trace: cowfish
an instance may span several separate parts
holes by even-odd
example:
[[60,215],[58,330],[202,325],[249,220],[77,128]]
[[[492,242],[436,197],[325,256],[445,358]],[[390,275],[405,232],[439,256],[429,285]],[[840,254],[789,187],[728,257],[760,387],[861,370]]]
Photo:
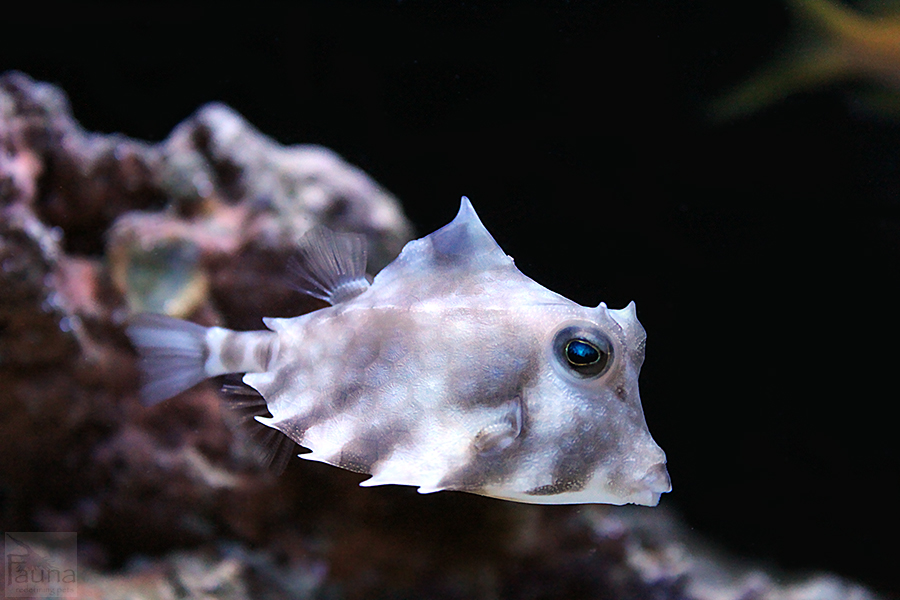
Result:
[[372,476],[359,485],[414,485],[420,493],[454,490],[525,503],[544,504],[610,503],[654,506],[671,487],[665,454],[648,431],[639,394],[638,375],[644,359],[646,335],[632,302],[624,308],[584,307],[538,284],[519,271],[485,228],[466,197],[450,224],[405,246],[399,256],[371,279],[367,277],[364,238],[316,226],[301,239],[295,270],[297,288],[331,305],[294,318],[263,318],[267,331],[242,331],[208,327],[160,315],[138,314],[126,330],[138,353],[143,376],[142,400],[151,404],[167,399],[212,376],[243,373],[242,382],[265,399],[266,415],[255,419],[310,451],[299,456]]

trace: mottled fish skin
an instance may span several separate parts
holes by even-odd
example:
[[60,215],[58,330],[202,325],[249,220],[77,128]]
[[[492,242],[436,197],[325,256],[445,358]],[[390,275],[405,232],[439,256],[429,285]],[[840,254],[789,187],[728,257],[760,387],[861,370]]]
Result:
[[[253,349],[210,348],[210,356],[226,352],[244,357],[246,383],[264,396],[272,418],[257,418],[313,452],[300,456],[373,475],[360,485],[399,484],[417,486],[420,492],[458,490],[521,502],[545,504],[568,503],[657,504],[660,494],[670,491],[665,455],[648,432],[639,396],[638,377],[644,357],[645,334],[632,303],[620,310],[583,307],[541,286],[519,272],[483,226],[465,197],[458,215],[448,226],[412,243],[367,286],[352,287],[353,293],[333,306],[292,319],[264,319],[277,338],[247,338]],[[599,347],[608,361],[583,365],[578,351],[592,352]],[[331,287],[348,285],[335,277]]]
[[[631,305],[621,311],[580,306],[524,277],[484,229],[466,200],[452,225],[407,246],[399,258],[377,275],[370,289],[346,303],[294,319],[266,319],[267,325],[279,334],[280,352],[271,372],[244,376],[267,400],[273,419],[264,421],[314,451],[302,457],[374,475],[362,485],[397,484],[416,485],[423,491],[454,489],[532,503],[602,502],[656,504],[660,493],[670,490],[664,455],[648,433],[636,384],[643,357],[645,336]],[[553,337],[573,325],[600,332],[612,341],[614,363],[602,377],[588,380],[575,376],[553,351]]]

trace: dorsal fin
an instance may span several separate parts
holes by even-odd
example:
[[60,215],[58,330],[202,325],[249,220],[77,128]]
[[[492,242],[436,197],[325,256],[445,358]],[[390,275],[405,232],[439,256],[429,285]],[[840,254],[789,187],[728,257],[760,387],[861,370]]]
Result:
[[496,264],[508,264],[510,260],[481,222],[468,198],[463,195],[459,211],[452,222],[422,239],[430,240],[436,260],[442,263],[466,263],[477,262],[480,267],[488,268]]
[[357,296],[366,290],[370,284],[365,275],[366,261],[365,239],[362,235],[349,233],[337,233],[320,224],[311,229],[300,239],[299,257],[292,257],[289,267],[294,279],[292,287],[309,295],[334,305]]
[[503,251],[483,225],[467,197],[463,196],[459,210],[456,216],[449,224],[422,238],[407,243],[398,258],[382,270],[376,277],[376,281],[386,283],[407,273],[424,273],[436,268],[450,268],[477,271],[491,270],[501,268],[513,268],[513,261]]

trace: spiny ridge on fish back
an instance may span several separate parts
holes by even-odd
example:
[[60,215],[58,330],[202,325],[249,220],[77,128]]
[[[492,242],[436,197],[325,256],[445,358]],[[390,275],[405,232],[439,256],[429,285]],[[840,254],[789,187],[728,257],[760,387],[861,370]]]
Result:
[[219,327],[206,327],[159,315],[136,315],[127,331],[140,354],[144,380],[141,397],[149,404],[169,398],[211,376],[244,372],[243,383],[260,393],[270,416],[256,419],[312,452],[299,456],[372,475],[360,485],[398,484],[416,486],[422,493],[457,490],[528,503],[596,503],[657,505],[660,495],[671,490],[665,455],[647,430],[638,389],[638,376],[644,357],[645,333],[636,316],[634,303],[615,311],[604,304],[585,308],[537,284],[519,271],[483,226],[466,197],[454,221],[426,237],[407,243],[399,257],[370,281],[365,277],[366,256],[362,237],[314,227],[300,242],[300,259],[293,267],[298,289],[329,302],[330,306],[295,318],[265,318],[266,331],[239,332]]

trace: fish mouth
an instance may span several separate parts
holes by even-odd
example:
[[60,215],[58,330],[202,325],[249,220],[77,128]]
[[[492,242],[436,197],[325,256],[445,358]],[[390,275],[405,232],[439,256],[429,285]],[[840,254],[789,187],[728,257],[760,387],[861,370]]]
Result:
[[658,504],[661,494],[670,492],[672,490],[671,479],[666,468],[666,464],[661,462],[650,467],[640,481],[640,487],[643,489],[635,497],[634,503],[647,506],[655,506]]

